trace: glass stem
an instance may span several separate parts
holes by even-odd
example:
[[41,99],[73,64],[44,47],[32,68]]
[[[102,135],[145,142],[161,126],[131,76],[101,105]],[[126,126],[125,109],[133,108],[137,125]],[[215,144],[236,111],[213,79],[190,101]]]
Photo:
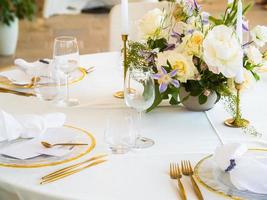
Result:
[[69,99],[69,74],[67,74],[66,76],[66,80],[67,94],[67,102]]
[[141,128],[142,116],[142,111],[138,111],[138,121],[137,125],[139,125],[137,127],[138,133],[137,137],[141,137],[141,130],[142,126]]

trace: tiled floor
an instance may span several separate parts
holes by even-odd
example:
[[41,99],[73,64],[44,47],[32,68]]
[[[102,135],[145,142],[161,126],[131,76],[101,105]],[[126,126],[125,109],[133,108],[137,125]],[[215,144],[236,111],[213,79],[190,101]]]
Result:
[[[96,15],[88,14],[89,15],[61,16],[55,16],[45,20],[39,17],[35,22],[20,21],[20,32],[18,45],[16,53],[14,57],[0,57],[0,66],[5,66],[13,63],[14,58],[21,57],[30,60],[34,60],[39,58],[50,57],[52,56],[52,52],[53,38],[60,35],[73,35],[78,37],[81,54],[96,53],[94,52],[108,51],[108,34],[109,22],[107,14]],[[248,18],[252,25],[259,24],[267,25],[267,11],[262,10],[260,6],[256,5],[248,14]],[[214,14],[218,14],[224,11],[227,0],[206,0],[202,8]]]

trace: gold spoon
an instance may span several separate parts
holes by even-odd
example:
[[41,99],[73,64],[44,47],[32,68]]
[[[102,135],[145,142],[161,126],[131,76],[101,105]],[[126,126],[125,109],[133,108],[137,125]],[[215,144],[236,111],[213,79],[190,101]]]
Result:
[[83,143],[61,143],[51,144],[47,142],[43,141],[41,143],[44,147],[49,148],[51,148],[55,146],[80,146],[87,145],[89,144]]

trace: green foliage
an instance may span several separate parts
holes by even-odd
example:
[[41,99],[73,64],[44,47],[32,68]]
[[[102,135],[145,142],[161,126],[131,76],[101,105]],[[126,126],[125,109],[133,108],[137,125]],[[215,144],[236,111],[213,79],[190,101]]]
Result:
[[157,84],[155,84],[155,99],[151,107],[147,109],[147,112],[149,112],[156,108],[162,101],[163,99],[163,97],[159,90],[159,85]]
[[[228,5],[228,6],[225,11],[224,15],[220,18],[216,18],[211,16],[209,18],[210,22],[211,22],[215,25],[221,25],[223,24],[227,26],[234,26],[236,24],[237,14],[238,4],[238,0],[234,0],[232,4]],[[243,9],[243,15],[245,15],[248,10],[253,6],[253,3],[248,3]]]
[[199,96],[199,104],[202,105],[206,103],[208,98],[206,95],[202,94]]
[[163,51],[167,46],[167,40],[164,38],[162,38],[154,40],[150,38],[151,39],[148,39],[147,43],[150,49],[159,49],[159,51]]
[[259,81],[260,80],[260,76],[253,70],[256,68],[261,66],[253,64],[250,62],[249,61],[249,60],[247,56],[245,56],[244,59],[244,64],[243,64],[246,69],[251,72],[256,81]]
[[216,92],[218,98],[217,101],[219,101],[221,96],[222,96],[222,88],[226,88],[227,86],[227,79],[221,74],[215,74],[208,69],[206,68],[202,69],[205,64],[200,58],[194,57],[196,67],[201,75],[200,79],[198,80],[189,80],[185,83],[181,84],[190,95],[191,96],[198,97],[200,105],[206,103],[207,99],[208,98],[204,95],[205,91]]
[[1,0],[0,3],[0,22],[2,22],[7,25],[10,25],[11,22],[15,20],[15,17],[22,19],[26,18],[27,19],[32,20],[34,15],[36,11],[36,5],[35,0]]
[[148,47],[146,45],[139,42],[137,42],[129,41],[128,45],[127,60],[127,65],[142,66],[147,66],[147,61],[146,63],[144,56],[140,53],[148,50]]

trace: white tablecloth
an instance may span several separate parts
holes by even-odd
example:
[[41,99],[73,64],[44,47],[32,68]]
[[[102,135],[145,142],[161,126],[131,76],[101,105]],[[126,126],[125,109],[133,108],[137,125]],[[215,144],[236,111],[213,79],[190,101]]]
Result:
[[[155,140],[155,145],[148,149],[131,152],[125,155],[111,155],[107,163],[92,168],[58,181],[45,185],[39,185],[40,177],[65,165],[33,169],[0,168],[0,200],[21,200],[71,199],[118,200],[147,200],[151,199],[158,200],[176,200],[178,196],[176,182],[169,179],[168,171],[170,161],[179,162],[183,159],[190,159],[194,164],[206,155],[212,153],[220,141],[204,112],[190,112],[181,107],[163,106],[143,116],[146,125],[143,129],[144,135]],[[0,93],[0,104],[2,109],[12,113],[44,113],[58,111],[67,114],[67,124],[86,129],[94,135],[97,141],[97,145],[93,152],[77,161],[85,159],[96,153],[101,153],[109,151],[103,139],[106,117],[111,114],[115,117],[119,117],[121,113],[129,110],[122,100],[113,98],[113,93],[122,88],[122,76],[120,68],[120,58],[119,53],[101,53],[103,54],[85,55],[81,57],[83,67],[95,66],[96,70],[80,82],[71,86],[71,96],[78,97],[81,103],[78,107],[68,108],[61,108],[47,102],[41,102],[35,98],[29,98]],[[244,116],[250,119],[257,129],[263,134],[263,138],[257,138],[243,132],[243,130],[227,128],[221,123],[229,116],[224,110],[223,106],[219,104],[208,113],[218,131],[223,142],[240,141],[248,143],[251,147],[260,147],[265,145],[259,141],[267,140],[266,135],[267,126],[265,122],[267,111],[267,107],[264,106],[267,95],[265,91],[267,86],[265,77],[262,82],[255,86],[254,90],[246,93],[242,96],[243,110]],[[186,176],[183,180],[190,200],[197,199]],[[212,193],[201,187],[205,198],[211,200],[223,199],[222,197]]]

